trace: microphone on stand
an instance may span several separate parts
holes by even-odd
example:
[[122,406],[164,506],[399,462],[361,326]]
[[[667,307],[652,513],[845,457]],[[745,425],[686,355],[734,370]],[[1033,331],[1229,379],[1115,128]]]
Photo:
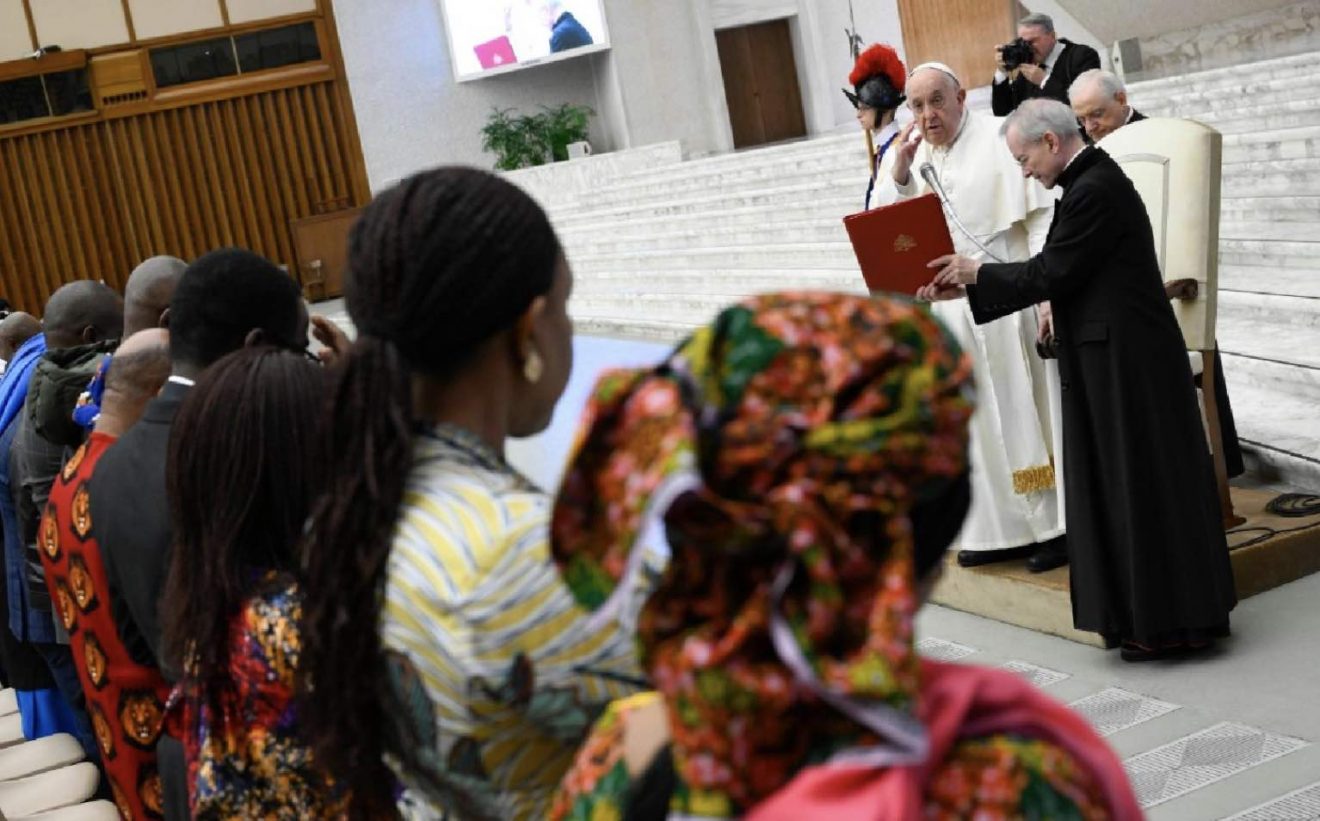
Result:
[[936,194],[940,200],[946,212],[958,230],[971,241],[974,245],[995,262],[1001,262],[1005,261],[992,252],[974,235],[970,232],[962,222],[943,188],[936,171],[930,162],[924,162],[919,170],[919,174]]

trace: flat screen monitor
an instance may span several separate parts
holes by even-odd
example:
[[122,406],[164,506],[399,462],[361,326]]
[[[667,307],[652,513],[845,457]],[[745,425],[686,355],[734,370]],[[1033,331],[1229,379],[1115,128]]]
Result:
[[439,0],[444,14],[455,78],[459,81],[467,81],[600,51],[610,47],[602,0]]

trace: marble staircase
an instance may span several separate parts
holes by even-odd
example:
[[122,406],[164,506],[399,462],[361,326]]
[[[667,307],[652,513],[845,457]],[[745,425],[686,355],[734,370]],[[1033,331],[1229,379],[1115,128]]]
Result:
[[[861,136],[848,133],[755,150],[681,162],[673,149],[662,156],[672,158],[640,168],[635,164],[585,187],[536,186],[532,191],[546,203],[578,275],[572,311],[581,333],[674,341],[739,297],[768,290],[820,288],[861,292],[862,284],[840,218],[861,208],[867,167]],[[1190,117],[1212,125],[1225,134],[1221,236],[1219,337],[1239,431],[1252,454],[1252,465],[1265,480],[1320,491],[1320,52],[1132,85],[1129,97],[1146,115]]]

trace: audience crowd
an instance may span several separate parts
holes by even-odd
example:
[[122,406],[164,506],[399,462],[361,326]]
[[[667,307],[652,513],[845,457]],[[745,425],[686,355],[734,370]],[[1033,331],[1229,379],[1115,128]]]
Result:
[[374,199],[351,234],[346,300],[356,338],[309,314],[296,283],[269,261],[239,248],[214,251],[190,263],[158,256],[132,271],[122,296],[99,282],[73,282],[52,294],[40,319],[14,312],[0,323],[0,501],[4,538],[2,680],[16,690],[26,738],[71,732],[102,771],[102,792],[126,818],[387,818],[540,819],[1142,817],[1117,757],[1084,721],[1008,672],[923,661],[914,650],[913,619],[970,507],[968,425],[975,401],[970,361],[932,314],[905,301],[818,293],[769,294],[731,307],[650,369],[604,373],[591,399],[559,493],[536,487],[505,460],[504,441],[546,429],[572,371],[571,268],[544,211],[510,182],[478,170],[444,168],[415,175]]

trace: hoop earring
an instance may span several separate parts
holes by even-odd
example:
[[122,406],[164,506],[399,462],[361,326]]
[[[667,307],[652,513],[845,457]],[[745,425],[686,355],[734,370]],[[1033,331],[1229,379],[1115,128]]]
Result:
[[523,366],[523,373],[525,380],[531,384],[537,384],[541,379],[544,373],[544,363],[539,353],[533,349],[528,354]]

